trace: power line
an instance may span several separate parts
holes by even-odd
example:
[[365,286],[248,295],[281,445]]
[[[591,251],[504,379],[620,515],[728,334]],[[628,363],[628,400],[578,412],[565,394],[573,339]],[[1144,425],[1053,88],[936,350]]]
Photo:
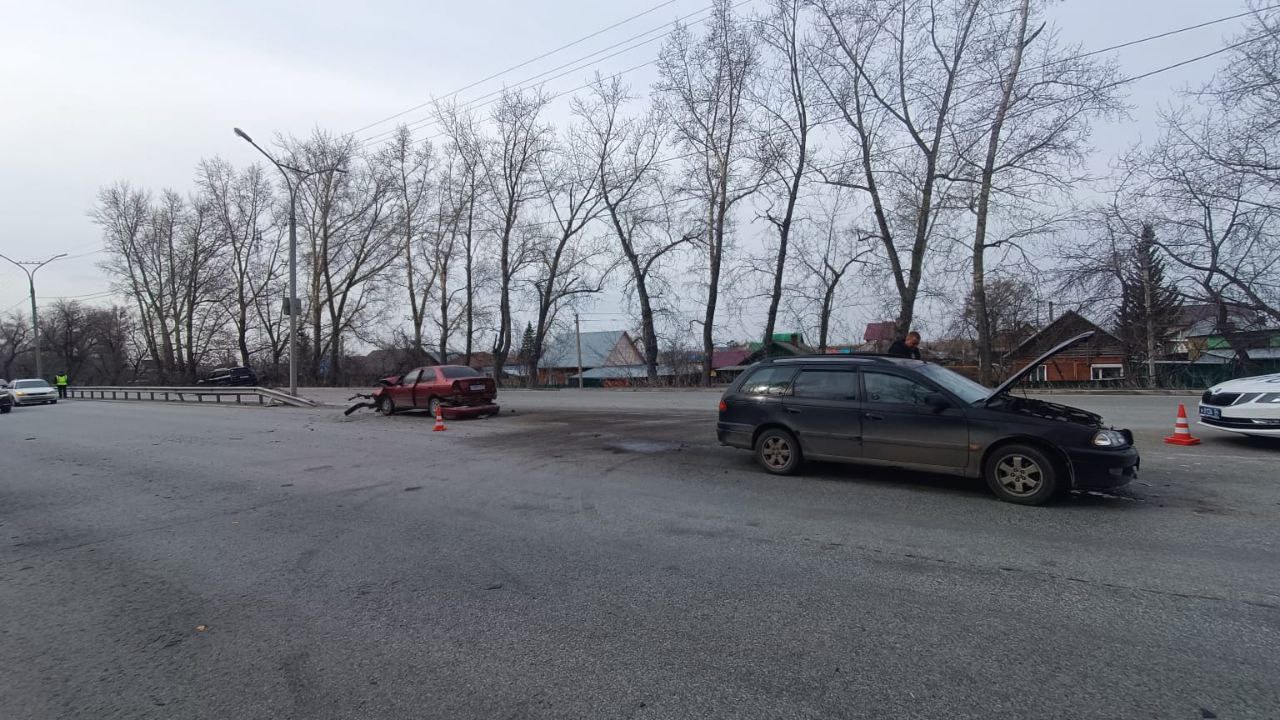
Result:
[[[473,109],[493,103],[489,98],[495,98],[504,92],[528,86],[536,81],[549,82],[579,71],[661,39],[666,36],[658,35],[643,40],[639,39],[666,31],[674,24],[686,21],[709,11],[714,7],[710,5],[662,24],[591,53],[524,79],[511,86],[490,92],[463,103],[460,108]],[[364,146],[389,138],[399,131],[397,127],[368,136],[358,143]],[[406,124],[411,129],[428,125],[436,121],[429,116]],[[630,46],[594,60],[598,56],[609,51],[637,40]],[[651,60],[628,69],[623,74],[657,61]],[[739,7],[752,0],[741,0],[731,8]],[[693,25],[707,21],[705,17],[689,23]],[[569,67],[569,69],[547,78],[546,76]]]
[[[533,82],[543,78],[543,82],[549,82],[586,68],[625,53],[629,53],[637,48],[648,44],[663,37],[662,35],[655,37],[650,37],[646,40],[640,41],[631,46],[581,65],[578,64],[621,46],[639,40],[643,37],[666,31],[674,23],[683,22],[704,13],[713,8],[711,4],[704,8],[688,14],[659,26],[647,29],[612,45],[606,46],[587,55],[577,58],[524,79],[514,85],[490,92],[465,102],[460,107],[464,109],[482,108],[486,105],[492,104],[492,102],[479,102],[483,100],[487,100],[491,97],[502,95],[504,91],[528,86]],[[360,141],[362,147],[372,142],[377,142],[394,135],[398,132],[398,128],[394,128],[387,131],[376,133]],[[427,117],[405,124],[410,129],[425,126],[434,122],[433,118]],[[554,77],[544,78],[549,74],[571,67],[571,65],[578,65]],[[650,61],[627,70],[628,73],[647,64],[653,63],[653,59]],[[749,3],[750,0],[741,0],[735,7]],[[702,18],[690,24],[705,22],[706,18]]]
[[[1279,8],[1280,4],[1274,4],[1269,6],[1236,14],[1202,22],[1197,24],[1122,43],[1097,50],[1088,52],[1070,59],[1077,59],[1112,51],[1179,34],[1185,32],[1202,28],[1252,15],[1256,12],[1260,13]],[[1032,69],[1041,69],[1054,63],[1047,63],[1037,68]]]
[[[556,67],[525,79],[510,87],[492,91],[471,100],[460,107],[473,110],[492,104],[505,92],[528,86],[535,81],[549,82],[579,71],[661,39],[664,35],[656,35],[593,61],[585,62],[548,78],[543,79],[546,75],[583,61],[618,46],[611,46],[586,57]],[[363,146],[379,142],[393,136],[399,131],[399,127],[373,134],[359,142]],[[429,116],[403,125],[410,130],[436,123],[435,119]],[[651,60],[624,71],[628,72],[655,62]],[[665,25],[650,31],[647,34],[666,29]],[[686,19],[697,13],[681,18]],[[705,17],[695,23],[705,21]],[[625,43],[636,38],[630,38]]]
[[116,291],[110,290],[78,295],[52,296],[39,296],[37,300],[68,300],[91,299],[99,298],[114,295]]
[[[578,39],[560,46],[535,57],[512,66],[462,87],[444,96],[445,99],[454,97],[462,92],[511,72],[527,66],[537,61],[596,37],[608,31],[619,27],[639,18],[652,13],[664,7],[674,4],[678,0],[667,0],[652,7]],[[432,99],[354,130],[347,134],[353,135],[433,104],[436,99]]]

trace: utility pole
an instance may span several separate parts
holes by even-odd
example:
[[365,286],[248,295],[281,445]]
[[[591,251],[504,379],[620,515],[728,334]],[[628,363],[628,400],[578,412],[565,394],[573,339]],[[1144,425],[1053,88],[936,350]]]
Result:
[[1150,223],[1145,223],[1142,229],[1138,250],[1138,257],[1144,293],[1144,327],[1148,372],[1147,383],[1148,387],[1156,387],[1156,352],[1155,319],[1153,312],[1154,298],[1152,258],[1152,249],[1155,238],[1154,229]]
[[582,350],[579,314],[575,312],[574,316],[575,320],[575,331],[577,350],[578,384],[580,390],[584,389],[584,383],[582,361]]
[[41,261],[16,261],[2,254],[0,256],[21,269],[27,274],[29,282],[35,361],[35,375],[38,379],[43,377],[42,367],[40,338],[37,309],[37,299],[34,282],[34,275],[42,267],[53,261],[66,256],[65,252]]
[[[254,142],[249,135],[237,127],[234,132],[265,156],[281,173],[285,180],[289,193],[290,202],[289,227],[289,296],[286,304],[289,315],[289,382],[291,395],[298,396],[297,371],[297,318],[300,309],[297,294],[297,269],[296,202],[297,184],[311,176],[326,172],[346,172],[342,168],[336,167],[307,171],[281,163]],[[288,171],[294,172],[298,176],[292,179]]]

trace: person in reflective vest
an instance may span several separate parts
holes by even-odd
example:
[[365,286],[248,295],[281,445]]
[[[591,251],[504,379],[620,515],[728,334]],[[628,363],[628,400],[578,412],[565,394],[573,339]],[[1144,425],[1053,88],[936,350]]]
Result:
[[68,376],[65,370],[55,376],[55,383],[57,390],[60,399],[65,399],[68,385]]

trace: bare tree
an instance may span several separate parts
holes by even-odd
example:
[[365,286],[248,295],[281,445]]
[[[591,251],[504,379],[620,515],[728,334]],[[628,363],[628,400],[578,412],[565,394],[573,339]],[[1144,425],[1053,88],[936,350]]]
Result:
[[[1203,87],[1190,94],[1193,101],[1205,109],[1218,131],[1207,138],[1198,137],[1195,133],[1180,133],[1183,141],[1195,147],[1198,155],[1224,168],[1247,176],[1255,180],[1271,194],[1280,188],[1280,115],[1280,12],[1274,4],[1260,0],[1247,0],[1253,16],[1241,36],[1231,39],[1227,64]],[[1258,201],[1274,203],[1274,199],[1252,198]],[[1176,123],[1170,130],[1178,133]]]
[[[993,380],[993,332],[986,292],[986,259],[988,250],[1003,248],[1034,234],[1017,231],[1043,221],[1040,215],[1057,211],[1047,206],[1055,199],[1064,199],[1081,179],[1080,171],[1086,158],[1090,119],[1119,111],[1114,67],[1082,56],[1079,47],[1062,47],[1054,30],[1041,23],[1033,29],[1032,22],[1040,4],[1027,0],[995,4],[981,24],[979,51],[973,55],[980,74],[975,98],[957,116],[956,136],[962,140],[959,150],[963,162],[955,174],[970,186],[969,209],[973,212],[975,227],[970,247],[972,282],[970,301],[977,333],[979,381],[989,385]],[[995,212],[1002,208],[1006,210],[1003,220],[1008,230],[1002,235],[991,232]]]
[[1127,249],[1135,239],[1129,233],[1142,222],[1136,218],[1128,216],[1122,208],[1124,198],[1117,196],[1107,203],[1100,203],[1079,213],[1072,224],[1071,240],[1058,243],[1054,249],[1052,262],[1054,279],[1048,291],[1059,300],[1059,306],[1083,308],[1098,316],[1113,315],[1119,307],[1125,275]]
[[217,308],[225,294],[225,277],[218,271],[217,262],[222,250],[208,203],[198,198],[189,203],[175,192],[165,191],[157,202],[148,194],[122,183],[100,190],[98,206],[90,214],[103,229],[108,256],[102,267],[116,278],[116,287],[134,297],[142,323],[150,356],[154,358],[162,380],[173,376],[192,380],[202,359],[222,328]]
[[[450,150],[442,166],[430,242],[425,249],[428,255],[427,260],[436,278],[435,287],[436,312],[432,320],[438,334],[441,362],[449,362],[449,348],[451,336],[465,323],[469,329],[474,320],[471,306],[473,269],[472,234],[470,228],[464,226],[474,208],[474,174],[464,159]],[[461,246],[463,250],[464,281],[461,287],[455,287],[452,283],[458,250]],[[462,315],[453,313],[461,297],[465,298],[466,306]],[[466,362],[470,362],[471,337],[466,340]]]
[[[434,148],[429,141],[415,143],[410,130],[402,124],[382,150],[381,159],[385,166],[381,169],[389,177],[394,201],[394,224],[403,262],[404,280],[408,296],[412,337],[410,347],[414,364],[421,364],[425,353],[423,329],[427,319],[428,305],[438,276],[430,246],[438,244],[427,238],[427,216],[436,192]],[[425,251],[428,260],[425,271],[419,271],[418,258]]]
[[293,164],[302,167],[343,167],[345,172],[320,173],[300,187],[298,201],[300,210],[299,231],[304,238],[308,270],[311,370],[312,376],[334,382],[340,380],[344,333],[358,336],[368,315],[393,283],[386,270],[402,255],[393,223],[393,182],[375,161],[358,153],[353,139],[340,139],[318,132],[306,141],[287,144]]
[[[1038,330],[1037,316],[1038,312],[1036,290],[1033,282],[1024,277],[1014,274],[990,273],[987,284],[987,318],[993,354],[998,357],[1003,352],[1007,352]],[[978,309],[971,289],[952,326],[951,336],[964,341],[965,346],[973,349],[971,360],[977,360]]]
[[214,223],[227,249],[223,261],[227,264],[230,286],[225,303],[235,331],[240,365],[249,366],[254,348],[250,348],[250,337],[260,317],[257,310],[275,274],[280,268],[278,263],[262,262],[264,255],[269,257],[278,247],[278,229],[272,227],[271,211],[274,200],[271,186],[259,166],[253,165],[239,173],[227,162],[217,158],[200,162],[197,171],[197,185],[209,204]]
[[653,115],[636,118],[624,117],[624,105],[634,99],[618,77],[607,80],[597,77],[590,85],[588,96],[573,99],[574,113],[582,122],[581,142],[593,160],[605,214],[629,272],[628,288],[634,292],[640,314],[641,338],[649,384],[656,384],[659,352],[653,297],[655,274],[666,256],[695,238],[692,234],[673,234],[669,206],[661,189],[663,177],[658,155],[665,141],[661,125]]
[[77,301],[64,299],[55,302],[41,314],[41,331],[48,362],[60,372],[68,373],[75,384],[118,384],[131,367],[129,338],[130,326],[127,310],[120,307],[96,307]]
[[787,289],[797,302],[792,312],[798,317],[817,318],[817,350],[821,353],[826,351],[829,344],[832,321],[840,289],[850,269],[859,263],[865,262],[865,257],[871,253],[875,234],[860,230],[847,217],[848,201],[844,193],[837,190],[823,205],[818,218],[811,222],[809,230],[796,233],[796,258],[799,263],[798,279]]
[[498,326],[493,345],[494,376],[500,382],[507,358],[512,348],[512,293],[515,279],[527,257],[522,243],[523,235],[517,231],[525,205],[540,195],[538,183],[539,169],[551,147],[552,131],[539,117],[550,99],[540,90],[504,90],[491,115],[495,134],[479,157],[489,201],[488,207],[497,237],[499,311]]
[[[1280,254],[1280,210],[1256,199],[1265,197],[1260,178],[1226,168],[1197,153],[1196,145],[1208,144],[1217,128],[1205,121],[1194,143],[1184,139],[1190,128],[1185,123],[1159,141],[1125,156],[1126,179],[1122,198],[1156,226],[1154,243],[1172,260],[1169,269],[1191,298],[1221,307],[1223,325],[1227,325],[1226,307],[1246,308],[1280,322]],[[1141,237],[1140,225],[1129,230],[1130,237]]]
[[30,352],[31,324],[20,312],[0,318],[0,377],[11,380],[15,375],[14,370],[19,361],[20,357]]
[[672,128],[674,143],[691,157],[685,170],[686,194],[701,204],[701,237],[707,253],[707,277],[705,311],[702,322],[704,364],[701,381],[708,387],[711,382],[711,360],[714,350],[714,332],[722,266],[733,207],[756,191],[759,182],[753,179],[742,185],[747,147],[743,135],[749,123],[748,88],[757,63],[757,50],[752,36],[733,15],[729,0],[715,0],[705,36],[695,40],[686,26],[676,27],[664,46],[658,59],[657,106],[664,120]]
[[[477,233],[477,205],[482,201],[484,192],[483,157],[487,142],[479,131],[471,112],[457,105],[438,105],[435,114],[445,134],[451,155],[457,159],[456,170],[447,177],[448,182],[441,194],[448,198],[457,215],[457,234],[455,248],[461,251],[463,289],[463,304],[464,362],[470,366],[476,336],[480,278],[486,273],[481,257],[481,243]],[[449,319],[449,299],[453,296],[447,291],[447,285],[440,293],[441,308],[440,323],[442,348],[446,345],[451,327]]]
[[911,329],[933,232],[949,202],[950,178],[959,162],[951,129],[963,98],[958,89],[970,76],[982,11],[981,0],[899,0],[871,4],[850,0],[815,0],[814,4],[824,36],[820,52],[824,65],[819,77],[848,134],[849,159],[823,171],[829,182],[867,194],[885,259],[899,298],[896,325],[901,334]]
[[810,111],[811,99],[822,89],[816,78],[816,66],[805,50],[815,42],[804,35],[800,25],[807,0],[772,0],[766,15],[756,21],[757,36],[769,53],[769,60],[756,87],[756,126],[761,130],[755,155],[767,190],[765,217],[777,232],[777,247],[772,269],[772,284],[764,331],[764,341],[769,343],[774,333],[778,311],[783,298],[789,247],[799,201],[809,169],[811,136],[818,122]]
[[545,207],[553,219],[548,232],[546,226],[539,226],[529,244],[531,284],[536,302],[536,313],[530,347],[522,348],[526,364],[528,387],[537,387],[537,372],[546,339],[562,306],[578,296],[600,292],[606,273],[594,265],[603,250],[584,236],[585,229],[599,216],[602,203],[599,177],[589,157],[581,149],[573,131],[554,159],[538,168]]

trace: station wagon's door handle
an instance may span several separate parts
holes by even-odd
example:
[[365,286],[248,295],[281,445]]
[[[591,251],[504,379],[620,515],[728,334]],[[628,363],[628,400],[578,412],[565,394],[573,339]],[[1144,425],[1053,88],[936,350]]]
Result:
[[792,408],[787,408],[787,412],[794,414],[800,414],[801,410],[800,409]]
[[874,413],[865,413],[864,417],[869,420],[884,420],[884,416],[880,414]]

